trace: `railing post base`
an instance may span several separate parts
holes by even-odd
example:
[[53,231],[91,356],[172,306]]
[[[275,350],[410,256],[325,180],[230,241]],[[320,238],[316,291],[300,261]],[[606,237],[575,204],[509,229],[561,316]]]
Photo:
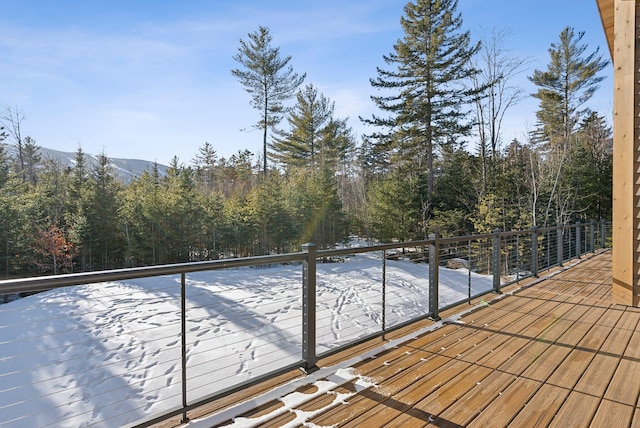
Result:
[[313,373],[319,370],[319,367],[316,365],[309,367],[305,365],[304,367],[300,367],[299,369],[303,374],[308,375]]

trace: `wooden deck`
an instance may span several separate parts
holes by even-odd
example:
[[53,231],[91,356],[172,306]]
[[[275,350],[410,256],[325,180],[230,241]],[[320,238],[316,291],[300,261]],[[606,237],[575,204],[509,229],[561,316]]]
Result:
[[[318,393],[318,387],[311,384],[297,391],[310,397],[298,402],[292,409],[276,399],[244,414],[260,427],[299,426],[304,422],[322,426],[353,427],[519,427],[528,426],[615,427],[640,426],[638,399],[640,391],[640,309],[613,304],[611,297],[611,252],[605,252],[537,283],[483,305],[461,317],[452,316],[467,308],[465,304],[444,314],[442,326],[351,365],[358,378],[335,386],[331,391]],[[346,358],[346,354],[320,363],[324,367]],[[422,323],[413,328],[424,328],[428,324]],[[366,351],[368,344],[357,352]],[[353,359],[354,351],[347,355]]]

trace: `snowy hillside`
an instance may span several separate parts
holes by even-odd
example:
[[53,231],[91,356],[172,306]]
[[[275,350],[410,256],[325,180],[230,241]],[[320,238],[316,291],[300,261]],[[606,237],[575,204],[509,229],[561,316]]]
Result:
[[[70,427],[87,426],[116,427],[143,420],[181,405],[180,276],[163,277],[62,288],[18,300],[0,306],[0,425],[11,427]],[[293,264],[259,268],[241,268],[187,275],[187,385],[189,402],[251,378],[301,360],[301,265]],[[379,253],[349,257],[345,263],[317,264],[317,349],[319,353],[380,330],[382,318],[382,265]],[[428,312],[428,265],[402,260],[386,262],[386,323],[391,326]],[[467,296],[468,270],[440,268],[440,306],[460,301]],[[491,278],[471,273],[473,294],[491,289]]]
[[[122,159],[109,157],[115,176],[119,178],[124,182],[128,182],[134,178],[141,176],[144,171],[151,171],[153,167],[154,163],[150,161],[134,159]],[[76,153],[64,152],[42,147],[40,151],[43,160],[49,158],[53,159],[66,167],[74,167]],[[85,160],[90,169],[97,164],[97,157],[89,154],[85,154]],[[158,169],[161,175],[165,175],[168,166],[158,164]]]

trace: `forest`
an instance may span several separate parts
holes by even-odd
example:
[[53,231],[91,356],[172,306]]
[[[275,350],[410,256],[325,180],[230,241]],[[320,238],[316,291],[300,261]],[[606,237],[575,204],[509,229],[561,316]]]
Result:
[[[240,150],[229,158],[219,157],[213,145],[205,141],[188,162],[174,157],[165,175],[156,167],[127,182],[117,179],[106,152],[99,155],[97,165],[90,167],[80,146],[72,168],[42,156],[38,142],[28,135],[28,122],[20,109],[5,107],[0,116],[0,277],[70,273],[299,251],[302,243],[311,242],[327,249],[356,235],[380,242],[423,239],[436,230],[443,236],[454,236],[594,220],[612,220],[612,132],[604,114],[585,107],[603,79],[601,71],[610,64],[598,51],[582,42],[584,33],[567,26],[549,46],[548,64],[536,64],[528,78],[537,91],[530,95],[512,82],[527,67],[527,59],[514,56],[504,47],[510,33],[496,29],[475,41],[465,28],[455,0],[416,0],[406,4],[400,23],[405,34],[384,58],[387,69],[372,70],[371,99],[380,115],[356,118],[376,131],[356,138],[348,119],[335,116],[335,103],[289,66],[290,56],[282,55],[265,26],[241,39],[235,59],[239,67],[230,71],[251,97],[250,107],[260,114],[254,128],[261,131],[262,153]],[[507,111],[529,95],[538,100],[537,121],[524,140],[502,141],[502,121]]]

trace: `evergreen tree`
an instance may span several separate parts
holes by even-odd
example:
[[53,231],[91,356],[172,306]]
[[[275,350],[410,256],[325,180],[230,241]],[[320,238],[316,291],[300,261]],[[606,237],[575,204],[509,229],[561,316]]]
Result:
[[42,164],[40,169],[38,182],[36,188],[38,198],[43,206],[43,215],[53,224],[59,227],[66,228],[68,215],[71,210],[72,204],[70,192],[72,185],[72,178],[71,171],[63,166],[59,161],[47,157]]
[[307,74],[297,75],[289,63],[291,56],[281,57],[279,49],[271,46],[272,38],[267,27],[260,26],[257,32],[248,34],[249,40],[247,41],[241,39],[237,54],[233,57],[243,68],[232,69],[232,73],[240,82],[251,96],[251,105],[260,112],[260,119],[255,126],[263,131],[263,173],[266,177],[267,169],[267,135],[268,129],[276,126],[281,120],[285,111],[283,103],[292,97],[305,78]]
[[11,170],[11,161],[7,152],[4,144],[0,142],[0,264],[0,270],[4,273],[2,277],[6,279],[11,272],[15,270],[15,266],[18,262],[14,256],[20,252],[21,245],[25,235],[27,222],[24,215],[25,201],[23,195],[24,189],[21,188],[19,181]]
[[0,190],[6,185],[9,180],[10,172],[10,161],[9,156],[6,149],[6,145],[0,142]]
[[248,211],[251,217],[251,223],[255,225],[255,229],[257,232],[255,253],[260,254],[269,254],[273,252],[284,252],[291,248],[296,236],[293,220],[291,214],[286,208],[282,177],[276,173],[272,173],[257,186],[253,190],[247,197]]
[[559,43],[552,43],[549,50],[550,62],[546,71],[536,70],[529,79],[539,88],[533,96],[540,100],[539,109],[536,113],[538,124],[533,134],[535,142],[541,143],[547,170],[544,175],[548,179],[545,185],[549,188],[547,205],[544,215],[544,221],[548,222],[550,211],[554,209],[556,223],[563,223],[571,217],[575,200],[575,195],[569,184],[563,180],[565,176],[563,172],[572,150],[571,145],[576,143],[575,132],[580,121],[588,111],[580,108],[594,95],[604,77],[598,74],[610,63],[599,54],[599,48],[587,55],[587,45],[581,43],[584,32],[575,33],[573,28],[567,27],[561,32]]
[[163,230],[165,223],[165,211],[163,207],[162,195],[166,192],[161,186],[157,163],[151,171],[145,171],[138,179],[134,180],[127,186],[123,199],[123,213],[127,243],[126,259],[129,266],[140,266],[161,264],[167,262],[167,257],[164,245],[165,237]]
[[612,132],[605,119],[592,111],[581,123],[577,133],[577,142],[571,157],[571,161],[567,166],[568,174],[575,177],[575,185],[577,196],[577,205],[574,211],[580,213],[578,219],[585,221],[605,219],[610,220],[612,216],[613,145]]
[[82,245],[88,256],[88,266],[90,270],[96,270],[120,268],[124,264],[125,228],[121,218],[121,200],[122,184],[115,180],[109,158],[103,153],[98,156],[98,162],[94,168],[93,173],[92,185],[87,194],[85,218],[87,223],[84,225],[85,235]]
[[255,184],[259,168],[254,166],[253,155],[250,151],[246,150],[240,151],[230,156],[228,160],[221,158],[218,164],[219,169],[218,186],[216,190],[228,198],[236,194],[247,194]]
[[335,171],[348,167],[355,154],[356,148],[356,142],[352,130],[347,123],[347,119],[342,119],[332,118],[322,132],[322,142],[320,154],[320,168]]
[[297,95],[297,103],[287,115],[290,131],[278,131],[272,145],[272,157],[287,167],[302,167],[307,168],[312,172],[326,168],[336,172],[339,161],[348,158],[348,153],[354,149],[355,145],[351,130],[347,125],[345,120],[335,119],[334,114],[335,104],[322,94],[312,85],[307,85],[304,90],[300,90]]
[[424,225],[424,232],[432,232],[437,229],[442,236],[462,236],[472,233],[472,227],[469,217],[476,207],[481,184],[477,175],[478,167],[478,159],[467,152],[462,144],[452,142],[442,145],[441,155],[435,164],[439,172],[433,204],[433,213],[431,217],[423,219]]
[[22,148],[22,162],[21,169],[25,181],[33,185],[35,185],[37,181],[37,167],[40,163],[42,159],[40,152],[40,146],[37,145],[35,140],[29,136],[25,136]]
[[370,219],[370,228],[372,237],[384,242],[390,242],[395,239],[402,241],[408,241],[420,235],[417,229],[420,222],[420,209],[416,205],[416,189],[418,185],[415,178],[407,180],[397,172],[371,182],[367,195]]
[[287,196],[288,210],[291,214],[297,227],[297,241],[298,245],[308,242],[313,242],[320,248],[331,248],[337,243],[345,241],[348,235],[348,229],[341,201],[338,194],[334,172],[326,168],[314,174],[307,170],[300,169],[292,171],[289,177],[289,187]]
[[313,86],[310,84],[296,94],[297,102],[287,115],[287,119],[290,128],[290,132],[279,131],[272,144],[272,157],[284,165],[290,167],[306,167],[313,171],[319,166],[319,154],[322,150],[322,132],[332,117],[334,110],[334,104]]
[[598,74],[610,63],[599,54],[599,47],[590,54],[586,54],[588,46],[580,43],[585,33],[581,32],[576,33],[572,27],[566,27],[560,32],[559,43],[552,43],[549,50],[550,60],[547,70],[535,70],[533,75],[528,78],[538,87],[538,91],[532,95],[540,101],[540,107],[536,114],[538,124],[535,133],[539,141],[546,142],[552,146],[557,145],[566,145],[582,117],[586,114],[587,110],[580,110],[581,106],[590,99],[598,88],[600,83],[605,77]]
[[207,190],[212,190],[217,162],[217,153],[213,146],[207,142],[197,150],[198,152],[192,161],[195,169],[197,179],[202,186]]
[[244,257],[254,254],[255,239],[257,231],[257,227],[253,221],[246,195],[237,193],[225,200],[224,209],[225,217],[228,222],[225,231],[225,241],[229,243],[229,251],[228,255],[231,257]]
[[415,168],[427,170],[427,201],[433,198],[435,172],[434,168],[435,150],[437,145],[457,136],[469,134],[472,123],[467,119],[468,111],[465,107],[482,88],[465,89],[464,83],[478,72],[471,67],[470,61],[481,45],[471,43],[469,32],[461,32],[462,18],[456,12],[458,0],[418,0],[406,4],[401,22],[405,36],[394,45],[394,52],[383,57],[386,63],[396,67],[390,70],[377,69],[378,77],[370,81],[375,89],[387,91],[390,95],[371,96],[374,103],[382,110],[389,113],[388,117],[374,116],[364,122],[384,129],[370,136],[378,144],[389,145],[398,149],[398,155]]

